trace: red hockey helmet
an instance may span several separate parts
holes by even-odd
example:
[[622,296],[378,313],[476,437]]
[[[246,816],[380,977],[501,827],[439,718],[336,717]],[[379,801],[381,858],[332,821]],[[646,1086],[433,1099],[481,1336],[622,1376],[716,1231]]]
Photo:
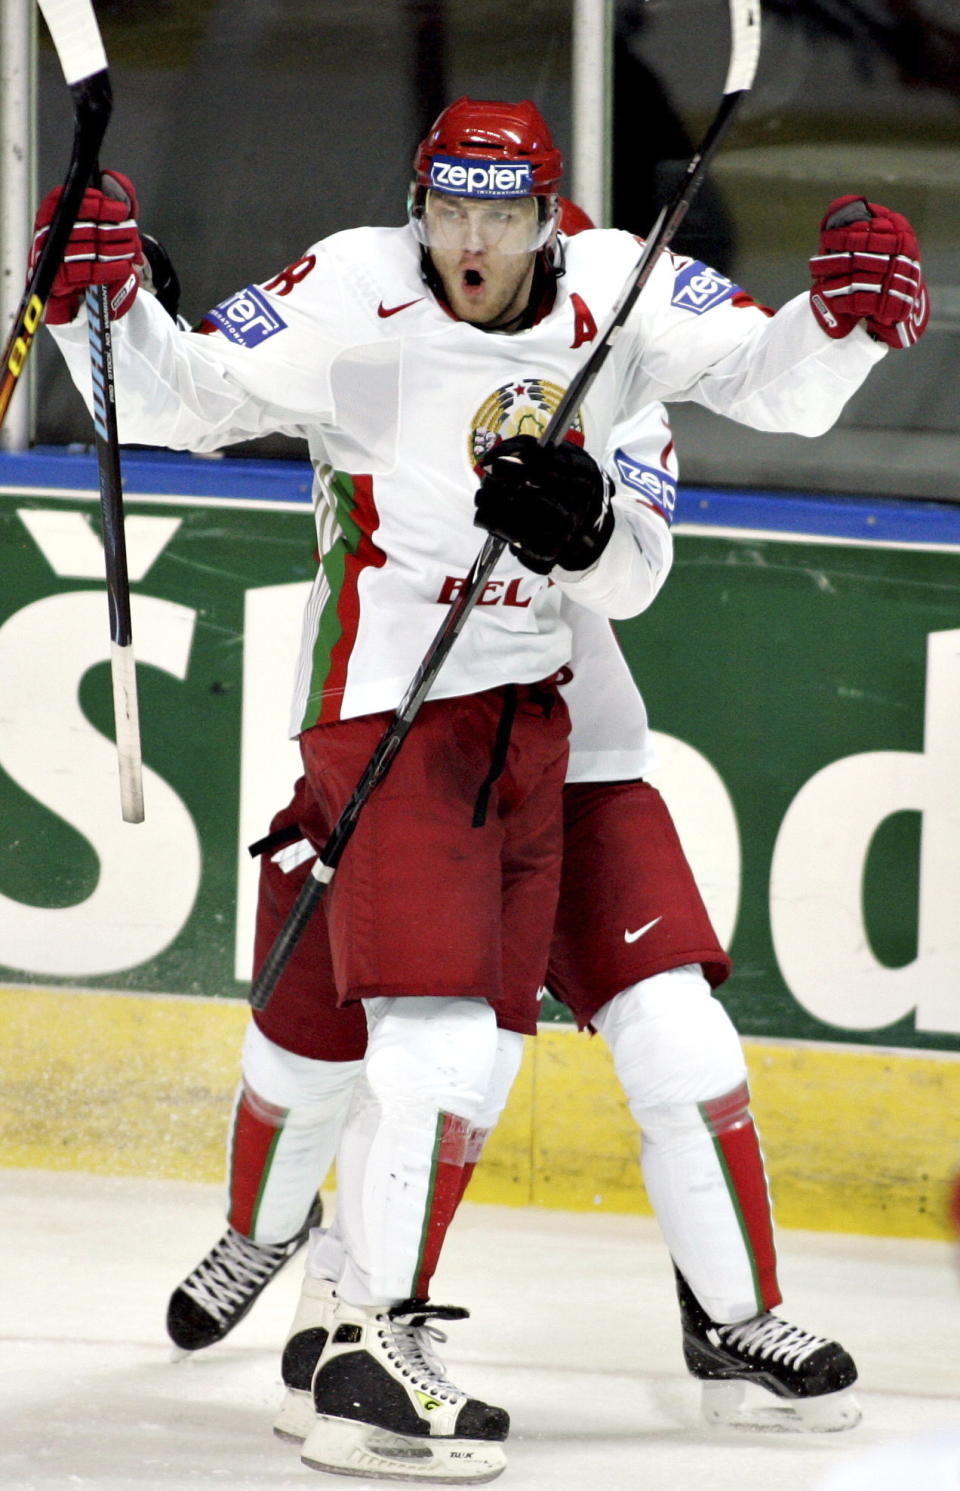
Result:
[[580,232],[595,228],[595,224],[586,212],[575,203],[565,197],[561,196],[559,200],[560,209],[559,224],[560,230],[569,237],[573,236]]
[[563,157],[553,143],[548,126],[533,103],[527,99],[517,103],[477,100],[461,97],[442,112],[418,148],[414,163],[416,186],[457,195],[490,198],[555,195],[563,170]]
[[486,202],[533,197],[537,202],[537,229],[529,249],[539,248],[546,242],[555,227],[557,215],[557,189],[563,170],[563,157],[554,144],[548,126],[531,100],[512,103],[462,97],[444,109],[416,151],[410,216],[422,242],[427,242],[424,212],[428,192]]

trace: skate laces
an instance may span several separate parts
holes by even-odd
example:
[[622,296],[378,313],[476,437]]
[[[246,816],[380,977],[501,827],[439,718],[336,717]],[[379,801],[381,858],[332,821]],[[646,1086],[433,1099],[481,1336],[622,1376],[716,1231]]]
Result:
[[220,1324],[254,1293],[265,1285],[288,1256],[290,1244],[258,1245],[229,1226],[227,1232],[179,1287]]
[[716,1326],[717,1333],[723,1345],[735,1347],[749,1355],[795,1367],[799,1366],[818,1349],[829,1344],[826,1340],[793,1325],[770,1312],[765,1312],[739,1324]]
[[[380,1318],[389,1326],[388,1354],[399,1365],[404,1376],[416,1378],[416,1387],[446,1401],[457,1402],[465,1395],[448,1377],[445,1367],[433,1349],[434,1343],[443,1344],[448,1340],[446,1332],[428,1323],[432,1319],[452,1320],[468,1318],[469,1312],[462,1307],[428,1305],[424,1301],[410,1300],[394,1306]],[[384,1331],[382,1335],[386,1341],[388,1332]]]

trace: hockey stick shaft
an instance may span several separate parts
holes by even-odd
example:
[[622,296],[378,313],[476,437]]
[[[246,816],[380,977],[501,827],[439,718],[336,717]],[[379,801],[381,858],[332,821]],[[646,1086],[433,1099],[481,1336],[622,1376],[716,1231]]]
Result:
[[[0,386],[0,424],[19,379],[74,226],[88,182],[99,182],[98,155],[112,113],[112,94],[105,52],[91,0],[38,0],[73,100],[75,121],[73,149],[61,197],[17,315],[4,356]],[[142,768],[135,666],[133,657],[130,606],[110,332],[108,290],[98,287],[87,292],[94,412],[111,642],[111,671],[122,815],[126,822],[143,822]]]
[[[334,874],[365,802],[386,774],[417,713],[505,547],[504,539],[488,537],[470,572],[351,797],[335,825],[253,982],[250,999],[253,1009],[265,1008],[300,938]],[[565,437],[574,413],[596,379],[620,331],[658,259],[682,221],[743,96],[749,91],[759,56],[760,30],[759,0],[730,0],[731,54],[722,102],[699,150],[690,161],[675,195],[663,210],[593,350],[567,390],[539,441],[544,445],[556,445]]]
[[[114,376],[109,291],[106,286],[91,286],[86,293],[86,300],[93,400],[93,419],[97,457],[111,649],[111,677],[122,818],[128,823],[144,822],[142,761],[136,669],[132,640],[132,626]],[[99,165],[95,161],[90,182],[100,185]],[[81,82],[74,90],[75,94],[85,86]]]
[[760,50],[760,0],[730,0],[731,56],[721,104],[697,152],[690,159],[674,195],[660,213],[644,245],[643,250],[588,358],[570,383],[540,440],[543,445],[557,445],[564,439],[575,412],[588,393],[612,349],[618,335],[661,256],[681,224],[730,125],[739,106],[752,85]]
[[109,299],[107,287],[91,287],[86,296],[93,395],[93,416],[98,468],[111,645],[111,673],[122,818],[128,823],[144,822],[142,763],[136,671],[133,647],[121,473],[117,427]]

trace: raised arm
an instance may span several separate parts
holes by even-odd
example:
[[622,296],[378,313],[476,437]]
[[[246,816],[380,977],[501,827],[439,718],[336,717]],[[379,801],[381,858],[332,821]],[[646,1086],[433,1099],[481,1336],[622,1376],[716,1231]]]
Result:
[[668,401],[695,400],[718,413],[762,430],[819,436],[834,424],[848,400],[890,348],[901,349],[917,342],[929,320],[929,298],[923,278],[916,238],[905,217],[861,198],[845,197],[830,205],[821,224],[819,252],[810,260],[812,287],[774,313],[758,305],[734,283],[702,263],[666,256],[659,267],[655,294],[640,303],[632,328],[637,332],[637,359],[632,395],[638,404],[654,397]]
[[[332,403],[326,370],[335,350],[321,329],[271,310],[266,292],[249,286],[249,319],[262,318],[270,324],[271,336],[238,338],[196,336],[179,328],[153,296],[142,293],[143,253],[136,221],[137,203],[132,183],[118,173],[104,173],[106,191],[88,190],[48,305],[46,320],[82,396],[90,406],[90,384],[83,293],[89,284],[107,285],[112,302],[114,367],[118,396],[118,428],[121,441],[203,452],[268,433],[294,429],[303,418],[322,419]],[[39,210],[33,254],[38,254],[52,207],[52,193]],[[242,295],[232,302],[243,309]]]

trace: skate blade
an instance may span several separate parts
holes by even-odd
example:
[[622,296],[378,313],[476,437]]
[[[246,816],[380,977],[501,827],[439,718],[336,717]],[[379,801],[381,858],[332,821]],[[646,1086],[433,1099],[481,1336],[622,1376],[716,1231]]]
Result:
[[506,1459],[502,1445],[498,1442],[397,1435],[371,1425],[329,1416],[318,1416],[303,1446],[301,1462],[310,1468],[338,1474],[389,1480],[405,1480],[446,1484],[479,1484],[493,1480],[505,1469]]
[[860,1406],[850,1386],[832,1394],[792,1399],[779,1398],[758,1384],[740,1380],[702,1382],[701,1412],[708,1423],[726,1427],[787,1432],[837,1432],[855,1427],[863,1417]]
[[312,1394],[307,1391],[301,1391],[288,1388],[274,1421],[273,1430],[276,1436],[287,1441],[301,1443],[307,1438],[317,1421]]

